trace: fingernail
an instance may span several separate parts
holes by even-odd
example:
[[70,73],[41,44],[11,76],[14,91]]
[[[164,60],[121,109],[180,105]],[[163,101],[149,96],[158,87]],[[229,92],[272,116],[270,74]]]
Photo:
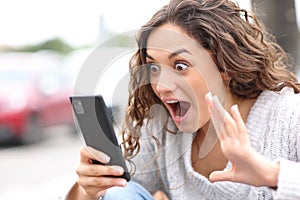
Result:
[[238,105],[236,104],[232,106],[232,112],[236,114],[237,115],[239,115]]
[[211,92],[209,92],[205,95],[206,97],[209,101],[212,101],[212,96]]
[[118,181],[118,185],[126,187],[125,186],[127,185],[127,181],[124,179]]
[[212,101],[216,101],[217,103],[218,99],[217,94],[216,96],[215,94],[212,98]]
[[100,152],[95,152],[94,155],[98,161],[99,161],[103,163],[108,163],[110,161],[110,157],[104,153]]
[[124,173],[124,169],[122,167],[118,166],[111,166],[116,174],[122,175]]
[[234,112],[238,112],[238,105],[236,104],[232,106],[232,108]]
[[94,159],[102,163],[108,163],[110,161],[110,157],[104,153],[100,151],[93,148],[93,147],[88,146],[86,147],[88,152],[90,153],[93,158],[94,156]]
[[214,95],[212,98],[212,102],[218,105],[219,107],[221,104],[221,103],[217,95]]

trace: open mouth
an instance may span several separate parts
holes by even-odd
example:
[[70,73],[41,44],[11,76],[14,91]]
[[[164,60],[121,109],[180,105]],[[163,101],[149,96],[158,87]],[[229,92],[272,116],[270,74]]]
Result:
[[185,116],[189,109],[191,105],[189,102],[185,101],[174,100],[171,100],[164,102],[169,106],[171,110],[171,114],[172,114],[174,118],[181,118]]

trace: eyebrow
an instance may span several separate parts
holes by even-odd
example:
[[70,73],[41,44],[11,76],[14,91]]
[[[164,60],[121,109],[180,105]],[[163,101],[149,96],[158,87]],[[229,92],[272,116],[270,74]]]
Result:
[[186,53],[191,54],[188,50],[184,49],[180,49],[170,54],[168,57],[170,59],[182,53]]
[[[168,59],[170,59],[182,53],[186,53],[191,54],[188,50],[184,49],[178,49],[180,50],[176,50],[176,51],[171,53],[168,57]],[[155,60],[152,56],[147,53],[146,52],[146,57],[151,58],[149,59]]]

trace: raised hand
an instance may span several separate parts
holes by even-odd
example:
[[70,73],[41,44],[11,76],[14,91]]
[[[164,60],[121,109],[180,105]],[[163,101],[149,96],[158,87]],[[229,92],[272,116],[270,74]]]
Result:
[[241,116],[237,105],[233,105],[230,110],[230,113],[225,110],[216,96],[212,97],[210,93],[207,93],[206,99],[211,116],[211,119],[220,141],[221,148],[223,153],[231,163],[231,169],[222,171],[215,171],[210,174],[209,178],[211,182],[220,181],[230,181],[243,183],[258,186],[268,186],[273,187],[277,186],[279,167],[279,163],[269,160],[258,153],[252,148],[249,139],[246,126]]

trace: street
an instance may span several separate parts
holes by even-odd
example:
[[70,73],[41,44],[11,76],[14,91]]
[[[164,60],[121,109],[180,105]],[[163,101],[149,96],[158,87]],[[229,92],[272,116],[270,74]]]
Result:
[[75,171],[79,162],[79,150],[83,144],[76,133],[73,133],[70,129],[63,127],[57,127],[45,129],[45,139],[35,144],[13,147],[1,148],[0,151],[0,200],[15,200],[19,199],[30,200],[46,200],[63,199],[62,195],[67,192],[77,178]]

